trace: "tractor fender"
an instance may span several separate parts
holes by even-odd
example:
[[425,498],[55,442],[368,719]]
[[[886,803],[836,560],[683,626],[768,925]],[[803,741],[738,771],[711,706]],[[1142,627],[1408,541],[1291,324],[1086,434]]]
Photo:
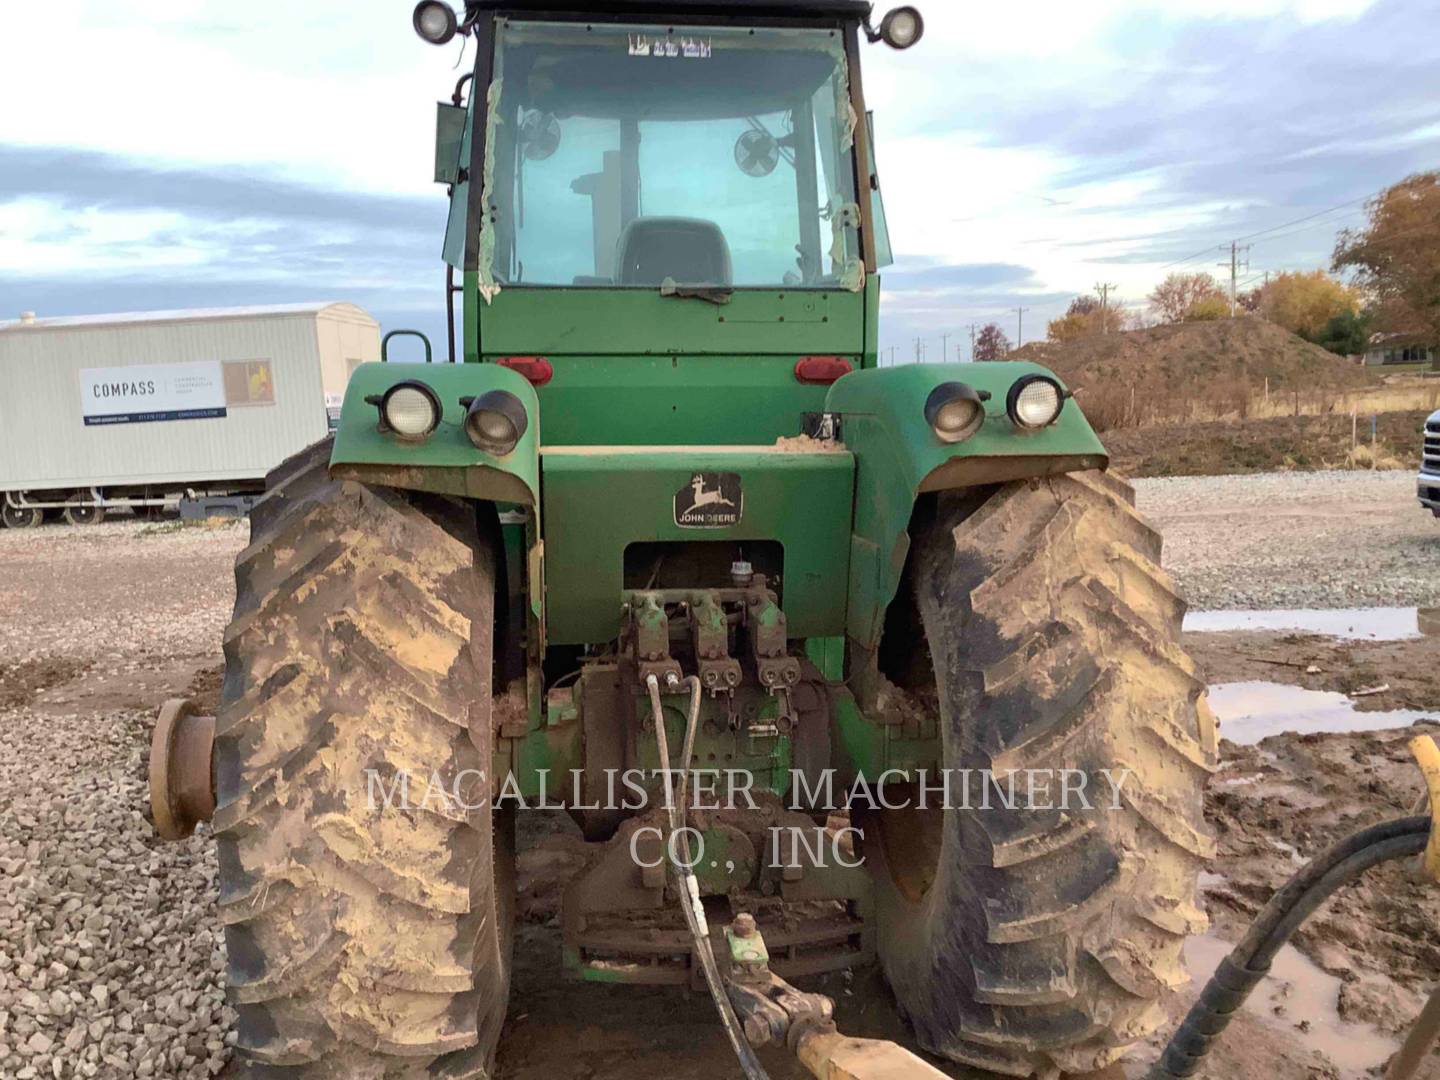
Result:
[[[856,371],[838,380],[827,395],[826,412],[840,416],[843,441],[857,461],[855,508],[848,592],[847,635],[858,645],[871,650],[879,643],[888,607],[898,590],[909,550],[908,530],[916,501],[922,493],[980,487],[1033,477],[1105,468],[1109,456],[1074,400],[1067,400],[1056,423],[1038,431],[1025,430],[1011,421],[1006,408],[1007,394],[1019,378],[1038,374],[1061,380],[1038,364],[1007,362],[899,366]],[[925,402],[935,387],[952,382],[963,383],[988,396],[982,429],[961,444],[948,444],[938,437],[925,417]]]
[[[346,390],[330,462],[331,476],[382,486],[423,491],[478,501],[518,505],[538,512],[540,423],[539,403],[534,387],[515,371],[493,364],[438,365],[371,363],[356,367]],[[527,428],[513,451],[497,457],[472,445],[464,431],[467,408],[461,401],[493,390],[509,391],[520,400],[528,416]],[[397,383],[414,381],[426,385],[438,396],[443,413],[437,429],[423,440],[404,440],[382,429],[375,401]]]

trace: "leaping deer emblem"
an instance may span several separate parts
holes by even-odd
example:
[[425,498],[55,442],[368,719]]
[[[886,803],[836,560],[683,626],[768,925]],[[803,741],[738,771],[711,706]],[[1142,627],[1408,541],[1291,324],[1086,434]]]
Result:
[[697,474],[693,478],[691,484],[694,494],[694,499],[692,509],[697,510],[707,506],[721,506],[734,508],[735,504],[723,496],[723,491],[718,488],[712,491],[705,490],[705,481],[702,475]]

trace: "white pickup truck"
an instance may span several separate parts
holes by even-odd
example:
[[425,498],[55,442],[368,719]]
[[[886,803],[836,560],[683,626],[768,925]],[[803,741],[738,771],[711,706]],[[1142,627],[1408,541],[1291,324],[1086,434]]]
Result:
[[1440,410],[1429,417],[1425,425],[1421,468],[1418,477],[1418,495],[1421,505],[1431,510],[1435,516],[1440,517]]

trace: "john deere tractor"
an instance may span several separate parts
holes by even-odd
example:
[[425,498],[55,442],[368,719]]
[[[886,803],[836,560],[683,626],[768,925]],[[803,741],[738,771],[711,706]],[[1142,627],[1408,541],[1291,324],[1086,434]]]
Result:
[[921,38],[920,14],[902,7],[876,25],[864,0],[471,0],[462,13],[426,0],[413,24],[434,45],[467,36],[475,66],[439,111],[436,177],[449,188],[450,363],[361,365],[353,374],[333,438],[278,466],[252,516],[252,542],[239,558],[222,705],[213,722],[175,705],[161,719],[152,769],[158,825],[176,836],[213,817],[239,1056],[263,1077],[483,1077],[491,1074],[507,1009],[517,820],[539,805],[566,808],[596,855],[564,893],[563,963],[599,995],[625,983],[718,989],[722,1018],[754,1045],[796,1020],[785,981],[878,961],[921,1049],[1018,1078],[1102,1069],[1161,1022],[1157,999],[1182,981],[1181,941],[1205,924],[1193,888],[1210,848],[1200,801],[1216,740],[1195,668],[1178,646],[1183,604],[1160,565],[1160,544],[1062,380],[1029,362],[879,366],[880,274],[891,254],[859,58],[867,40],[905,49]]

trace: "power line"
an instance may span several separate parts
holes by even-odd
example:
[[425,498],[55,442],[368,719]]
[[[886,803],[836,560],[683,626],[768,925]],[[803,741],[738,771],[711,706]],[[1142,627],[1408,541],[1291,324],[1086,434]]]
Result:
[[1185,258],[1165,265],[1159,268],[1161,271],[1185,264],[1210,254],[1213,249],[1213,245],[1209,245],[1194,254]]
[[[1357,198],[1353,198],[1322,210],[1249,234],[1237,237],[1236,242],[1269,236],[1273,233],[1323,217],[1336,211],[1367,202],[1373,197],[1368,195]],[[1159,267],[1161,271],[1193,262],[1209,253],[1214,247],[1207,246],[1191,255]],[[1285,238],[1271,236],[1272,240]]]
[[1254,233],[1236,238],[1239,241],[1249,240],[1321,217],[1325,216],[1337,210],[1366,202],[1373,196],[1368,195],[1359,198],[1348,200],[1324,210]]

